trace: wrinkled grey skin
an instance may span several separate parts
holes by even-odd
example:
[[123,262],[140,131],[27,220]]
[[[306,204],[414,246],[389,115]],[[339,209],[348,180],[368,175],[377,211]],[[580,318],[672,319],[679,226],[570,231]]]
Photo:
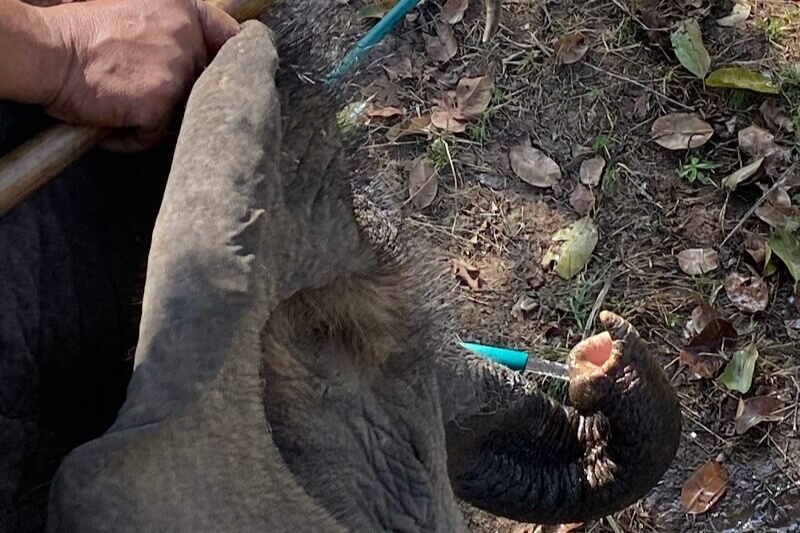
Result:
[[[2,524],[8,530],[38,530],[44,497],[40,489],[63,452],[85,440],[62,461],[50,486],[47,522],[50,531],[278,531],[464,531],[454,495],[499,514],[522,520],[552,522],[592,519],[623,507],[645,494],[669,465],[677,446],[680,421],[676,398],[634,331],[626,323],[609,324],[619,361],[590,382],[577,380],[570,387],[576,410],[554,405],[521,376],[458,351],[430,305],[408,315],[409,342],[390,348],[381,364],[363,364],[339,339],[305,329],[302,316],[287,349],[262,344],[265,327],[298,292],[325,288],[339,279],[359,279],[390,267],[391,256],[378,252],[354,214],[331,107],[321,96],[299,90],[294,75],[279,78],[285,101],[281,107],[275,82],[277,56],[269,31],[254,21],[225,46],[199,80],[190,98],[151,239],[137,234],[152,223],[146,205],[158,205],[160,186],[119,175],[112,184],[87,178],[100,170],[85,162],[0,220],[2,312],[0,316],[0,444],[3,448]],[[134,371],[115,421],[102,435],[118,403],[126,368],[122,360],[136,317],[137,264],[150,244]],[[431,295],[410,295],[421,303]]]

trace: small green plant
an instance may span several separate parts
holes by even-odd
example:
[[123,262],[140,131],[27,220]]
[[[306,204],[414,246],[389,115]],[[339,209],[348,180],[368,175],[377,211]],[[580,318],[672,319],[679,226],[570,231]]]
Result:
[[752,100],[750,92],[743,90],[733,90],[730,94],[729,103],[732,109],[738,111],[742,111],[746,109],[750,106]]
[[795,145],[800,150],[800,63],[787,63],[781,67],[780,77],[782,82],[782,91],[786,104],[787,112],[794,125],[795,133]]
[[682,319],[675,313],[668,312],[663,315],[665,325],[669,328],[675,328],[681,323]]
[[612,195],[615,191],[619,177],[618,169],[616,167],[607,170],[604,175],[601,182],[601,191],[604,196]]
[[472,124],[467,127],[467,133],[471,141],[483,144],[489,139],[488,131],[488,125],[491,118],[495,113],[500,105],[505,102],[508,97],[502,87],[495,86],[493,90],[492,97],[489,105],[476,123]]
[[603,93],[601,89],[596,87],[592,87],[590,90],[588,97],[590,101],[594,103],[595,102],[597,101],[601,98]]
[[784,84],[789,84],[795,86],[800,85],[800,63],[787,63],[781,66],[780,75],[781,79]]
[[664,75],[664,79],[666,83],[669,83],[673,81],[677,76],[678,68],[673,66],[668,69]]
[[595,283],[589,282],[585,282],[579,286],[576,290],[569,294],[568,299],[568,305],[578,328],[582,330],[585,326],[590,312],[595,300],[594,293]]
[[694,279],[694,291],[706,297],[710,297],[716,289],[716,284],[713,279],[707,276],[696,276]]
[[456,148],[455,139],[452,133],[444,131],[431,142],[428,148],[428,159],[437,171],[449,166],[451,159],[455,157]]
[[612,31],[613,39],[619,46],[624,47],[636,44],[636,30],[631,18],[628,17],[624,17],[618,26]]
[[710,172],[719,167],[719,164],[702,160],[696,156],[690,156],[689,161],[682,166],[682,168],[678,171],[678,175],[689,183],[693,183],[697,181],[704,184],[709,185],[713,184],[709,177]]
[[592,144],[593,149],[598,152],[605,152],[608,156],[608,150],[610,146],[614,143],[614,139],[610,136],[603,134],[599,134],[594,140]]
[[519,65],[520,69],[522,75],[526,75],[531,74],[537,70],[539,66],[540,60],[540,54],[539,50],[531,50],[526,52],[522,58]]
[[488,140],[487,124],[488,120],[484,115],[477,122],[468,126],[466,130],[471,141],[482,144]]
[[783,17],[757,17],[754,21],[754,28],[760,33],[761,33],[770,40],[773,41],[777,39],[785,28],[787,24],[787,20]]

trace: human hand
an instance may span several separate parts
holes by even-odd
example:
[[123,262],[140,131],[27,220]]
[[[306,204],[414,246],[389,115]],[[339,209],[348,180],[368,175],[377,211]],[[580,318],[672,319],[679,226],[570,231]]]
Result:
[[193,82],[223,43],[238,31],[238,23],[222,11],[200,0],[93,0],[88,2],[71,3],[40,9],[41,15],[67,57],[60,72],[48,75],[54,82],[44,105],[46,113],[64,121],[118,129],[103,147],[117,151],[134,151],[152,146],[164,136],[174,109],[190,90]]

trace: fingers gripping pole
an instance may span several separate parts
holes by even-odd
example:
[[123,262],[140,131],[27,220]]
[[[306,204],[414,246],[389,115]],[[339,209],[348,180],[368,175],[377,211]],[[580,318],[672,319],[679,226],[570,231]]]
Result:
[[[75,162],[106,138],[110,131],[93,127],[64,124],[57,124],[34,137],[11,152],[0,160],[0,217],[24,199],[58,175],[66,168]],[[206,0],[212,5],[224,11],[240,22],[255,18],[275,0]]]

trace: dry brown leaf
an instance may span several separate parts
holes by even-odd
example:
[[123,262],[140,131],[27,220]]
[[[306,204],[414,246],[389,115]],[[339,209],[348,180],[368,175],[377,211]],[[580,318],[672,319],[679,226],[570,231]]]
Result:
[[470,264],[459,258],[454,258],[452,261],[452,265],[453,273],[460,282],[466,284],[471,290],[476,291],[480,289],[480,270]]
[[732,191],[735,190],[738,185],[745,183],[758,173],[764,161],[764,157],[758,157],[748,164],[724,178],[721,183],[725,187]]
[[572,523],[556,525],[540,525],[529,523],[516,524],[511,533],[570,533],[579,529],[585,523]]
[[646,33],[647,39],[651,45],[659,47],[666,47],[669,43],[669,32],[659,30],[664,30],[668,28],[667,22],[664,16],[660,10],[642,8],[639,16],[646,27]]
[[735,427],[736,433],[740,435],[745,433],[753,427],[763,422],[782,422],[783,416],[776,413],[785,407],[785,402],[776,397],[770,396],[758,396],[742,400],[740,397],[737,409],[735,421]]
[[684,484],[681,493],[681,502],[685,512],[689,514],[700,514],[711,508],[721,497],[727,488],[728,474],[724,466],[719,461],[709,461],[698,468]]
[[436,35],[423,34],[426,50],[430,59],[436,62],[444,63],[453,58],[456,54],[458,49],[458,45],[453,31],[449,25],[440,21],[436,21],[435,25],[436,29]]
[[579,215],[584,216],[591,212],[595,205],[595,196],[589,188],[581,184],[578,184],[570,196],[569,202],[572,207]]
[[696,295],[695,298],[697,305],[692,312],[690,320],[686,325],[686,329],[690,337],[694,337],[708,325],[713,319],[722,319],[724,318],[722,314]]
[[376,0],[369,4],[368,4],[361,9],[359,13],[360,17],[366,19],[371,18],[380,19],[391,9],[392,9],[397,2],[397,0]]
[[745,21],[749,16],[751,12],[751,7],[746,0],[737,0],[733,6],[730,14],[717,20],[716,25],[723,27],[734,27],[739,25]]
[[731,273],[725,279],[724,284],[727,295],[731,302],[740,310],[747,313],[754,313],[765,310],[769,302],[769,285],[762,279],[758,277],[750,275],[741,275],[737,273]]
[[712,249],[697,249],[688,249],[684,250],[677,255],[677,260],[680,267],[686,274],[693,275],[702,275],[719,268],[718,253]]
[[533,186],[542,188],[551,187],[561,179],[561,171],[557,163],[540,150],[527,145],[519,145],[511,148],[509,155],[510,162],[512,169],[517,176],[527,183]]
[[662,147],[672,150],[684,150],[701,146],[707,142],[712,136],[714,131],[711,125],[699,118],[687,113],[674,113],[658,118],[651,127],[651,138]]
[[763,235],[754,233],[744,230],[742,230],[745,250],[750,255],[757,265],[761,265],[764,263],[766,256],[766,251],[767,237]]
[[776,146],[774,140],[774,135],[767,130],[755,125],[752,125],[739,131],[738,136],[739,147],[745,153],[752,156],[765,156],[772,152]]
[[634,117],[638,120],[642,120],[649,114],[650,108],[650,92],[642,92],[642,94],[635,100],[633,108],[634,113]]
[[415,160],[410,171],[409,184],[409,197],[411,201],[417,208],[422,209],[432,204],[436,197],[438,190],[438,174],[434,166],[424,156]]
[[791,151],[778,145],[774,140],[774,136],[769,131],[754,125],[752,125],[739,131],[738,135],[739,147],[745,153],[752,156],[765,158],[763,166],[768,176],[775,177],[782,173],[785,168],[791,160]]
[[714,378],[719,371],[725,361],[717,355],[724,350],[730,350],[735,347],[738,335],[731,322],[724,318],[720,317],[711,319],[698,334],[691,339],[687,346],[680,350],[680,362],[688,367],[691,373],[690,377],[693,379]]
[[385,64],[383,67],[391,80],[404,79],[408,79],[413,77],[413,69],[411,59],[407,56],[403,56],[391,63]]
[[367,108],[366,115],[371,118],[392,118],[403,115],[407,112],[403,109],[391,106],[381,106],[370,104]]
[[559,64],[570,64],[578,62],[585,55],[588,50],[589,44],[588,38],[580,32],[575,32],[561,37],[554,45],[554,49],[556,60]]
[[448,0],[442,8],[440,16],[442,20],[451,25],[458,23],[462,20],[465,12],[469,6],[469,0]]
[[788,132],[794,132],[794,125],[792,121],[788,116],[781,102],[775,98],[769,98],[762,103],[760,110],[765,122],[769,128],[775,131],[782,130]]
[[584,184],[590,187],[597,186],[600,182],[605,165],[605,161],[602,157],[599,156],[583,161],[580,167],[580,181]]
[[491,101],[494,89],[494,84],[491,76],[486,75],[481,77],[471,78],[462,78],[458,83],[456,90],[456,107],[464,116],[472,118],[478,118],[482,116]]
[[434,106],[431,113],[431,123],[437,128],[454,133],[462,133],[466,131],[469,119],[447,102],[439,102],[440,105]]
[[791,223],[798,217],[800,217],[800,209],[792,205],[791,197],[786,189],[782,187],[778,187],[769,194],[761,205],[754,210],[757,217],[772,227],[777,228],[785,227]]
[[419,135],[429,135],[431,132],[431,116],[421,116],[396,124],[389,129],[386,134],[387,139],[392,142],[404,137]]
[[695,354],[685,350],[680,351],[680,363],[686,366],[690,371],[690,379],[698,380],[714,378],[718,373],[725,361],[717,356],[705,354]]

